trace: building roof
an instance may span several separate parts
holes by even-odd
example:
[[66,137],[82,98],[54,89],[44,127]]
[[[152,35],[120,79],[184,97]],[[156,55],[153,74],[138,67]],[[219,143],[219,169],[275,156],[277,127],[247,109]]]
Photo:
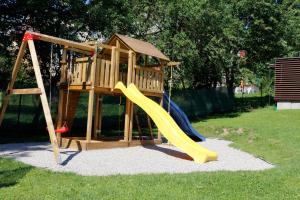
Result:
[[170,59],[166,56],[159,50],[153,45],[147,42],[119,34],[114,34],[110,40],[108,41],[108,45],[109,44],[113,41],[115,37],[122,41],[127,47],[135,52],[155,57],[166,61],[170,61]]

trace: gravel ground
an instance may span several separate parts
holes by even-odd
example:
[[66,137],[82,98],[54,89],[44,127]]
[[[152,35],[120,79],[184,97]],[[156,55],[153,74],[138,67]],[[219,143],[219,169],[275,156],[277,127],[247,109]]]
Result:
[[101,176],[123,174],[134,174],[165,173],[184,173],[202,171],[235,171],[248,170],[252,171],[269,169],[275,166],[245,152],[229,147],[230,141],[214,139],[208,139],[200,144],[217,152],[219,157],[217,161],[213,161],[203,164],[194,163],[190,158],[175,147],[164,144],[155,146],[142,146],[126,148],[120,148],[96,150],[85,151],[79,152],[68,149],[61,149],[61,155],[63,163],[60,166],[55,164],[51,148],[48,143],[34,143],[8,144],[0,145],[0,156],[9,157],[27,164],[56,171],[65,172],[73,172],[77,174],[90,176],[94,175]]

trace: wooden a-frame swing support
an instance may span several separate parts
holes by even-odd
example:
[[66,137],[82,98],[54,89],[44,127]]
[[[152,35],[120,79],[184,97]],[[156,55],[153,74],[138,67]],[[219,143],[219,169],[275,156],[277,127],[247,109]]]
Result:
[[[97,48],[100,47],[105,48],[109,48],[109,46],[104,44],[99,44],[94,47],[87,44],[80,43],[67,40],[38,33],[27,31],[24,35],[17,57],[16,61],[14,65],[11,78],[7,88],[5,96],[4,95],[3,103],[0,114],[0,126],[1,126],[10,98],[11,94],[36,94],[40,95],[40,97],[47,126],[49,134],[50,140],[54,154],[55,160],[57,163],[61,163],[61,161],[58,143],[48,102],[42,77],[37,55],[34,43],[34,40],[38,40],[52,43],[64,46],[69,49],[73,51],[89,55],[94,55],[94,60],[93,65],[96,65]],[[38,88],[22,89],[13,89],[17,76],[23,58],[28,45],[31,57]],[[89,109],[93,106],[90,102]],[[91,129],[91,125],[87,127]],[[88,116],[88,117],[92,118],[92,116]]]
[[[97,131],[101,126],[100,120],[101,114],[97,111],[94,119],[95,123],[94,130],[92,130],[94,101],[94,96],[96,96],[96,110],[101,110],[100,98],[100,94],[95,93],[95,87],[100,87],[96,85],[97,79],[95,71],[96,72],[97,65],[100,59],[96,56],[101,52],[97,49],[111,49],[111,59],[112,66],[117,66],[117,68],[112,67],[112,74],[109,80],[117,79],[118,75],[115,71],[116,69],[118,73],[118,69],[120,58],[120,53],[127,54],[128,58],[127,62],[128,67],[127,78],[127,85],[135,81],[135,70],[142,70],[143,68],[136,66],[136,54],[132,49],[128,48],[128,50],[121,48],[120,43],[117,41],[115,46],[92,42],[94,43],[80,43],[46,35],[38,33],[27,31],[24,35],[12,73],[11,79],[8,85],[3,101],[2,107],[0,111],[0,126],[1,126],[9,101],[11,94],[33,94],[40,95],[41,101],[49,135],[55,159],[57,163],[61,163],[60,158],[58,139],[61,137],[59,133],[56,135],[53,123],[47,98],[44,86],[40,68],[34,42],[35,40],[47,42],[63,46],[64,48],[63,59],[65,62],[66,56],[66,50],[70,50],[87,56],[92,57],[91,71],[88,108],[86,138],[86,142],[90,144],[92,137],[92,131],[94,131],[95,138],[97,135]],[[14,84],[23,58],[27,47],[29,47],[30,53],[38,88],[14,89]],[[124,142],[131,142],[132,135],[133,104],[129,99],[126,99],[126,107],[124,131]],[[62,107],[63,103],[60,101],[58,112],[58,119],[57,126],[61,127]],[[167,62],[166,66],[171,66],[178,65],[178,62]],[[142,80],[139,75],[137,81],[145,83],[145,79],[148,82],[144,76]],[[113,83],[111,80],[110,83],[109,88],[113,89]],[[158,140],[161,141],[161,135],[158,131]],[[144,48],[150,46],[142,44]],[[151,125],[149,117],[147,122]],[[145,67],[149,64],[145,61]],[[64,97],[61,93],[59,97]],[[145,73],[149,75],[148,70]],[[162,97],[160,103],[162,106]],[[163,81],[163,75],[161,75],[162,79]]]

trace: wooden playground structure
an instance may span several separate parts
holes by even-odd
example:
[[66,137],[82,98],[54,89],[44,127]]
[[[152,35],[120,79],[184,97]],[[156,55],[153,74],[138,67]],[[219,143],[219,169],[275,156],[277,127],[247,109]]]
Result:
[[[126,86],[133,82],[144,95],[158,99],[161,106],[162,105],[164,86],[164,68],[170,66],[176,66],[180,64],[172,61],[151,44],[140,40],[117,34],[114,34],[106,44],[95,42],[80,43],[38,33],[27,31],[24,36],[12,73],[11,79],[8,85],[0,115],[0,126],[1,124],[11,95],[16,94],[36,94],[40,96],[48,130],[56,161],[60,163],[59,152],[59,146],[66,147],[75,148],[79,150],[85,150],[101,148],[124,147],[147,144],[157,144],[161,143],[161,135],[158,130],[156,139],[153,137],[150,117],[147,118],[151,137],[146,139],[140,138],[133,138],[132,134],[134,115],[134,104],[126,97],[126,104],[124,128],[124,135],[121,137],[109,138],[102,136],[101,132],[102,120],[102,100],[104,95],[115,96],[123,96],[122,92],[115,88],[116,83],[122,81]],[[34,42],[37,41],[43,41],[62,46],[62,60],[60,61],[61,73],[59,85],[59,91],[58,114],[56,120],[56,125],[54,125],[49,106],[37,55]],[[62,128],[67,128],[66,132],[70,130],[74,119],[79,99],[81,93],[89,93],[88,101],[86,137],[68,137],[68,133],[62,133],[65,131],[56,131]],[[28,46],[38,87],[34,88],[14,89],[14,84],[27,46]]]

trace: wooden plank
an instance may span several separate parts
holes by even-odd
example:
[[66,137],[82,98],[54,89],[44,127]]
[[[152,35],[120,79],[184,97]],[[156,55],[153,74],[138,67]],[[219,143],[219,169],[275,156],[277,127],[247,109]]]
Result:
[[131,75],[132,79],[131,82],[134,83],[135,81],[135,73],[136,59],[136,55],[137,54],[133,53],[132,58],[132,77]]
[[128,57],[128,65],[127,80],[127,86],[133,81],[131,81],[132,79],[133,63],[133,51],[131,50],[129,50]]
[[[64,89],[59,89],[59,94],[58,107],[58,111],[56,121],[57,119],[56,123],[56,127],[58,128],[62,127],[63,123],[63,119],[65,115],[66,95],[64,91]],[[59,133],[57,133],[57,138],[59,146],[61,146],[61,134]]]
[[129,123],[130,113],[130,101],[127,97],[126,100],[125,116],[124,133],[124,141],[126,141],[126,143],[129,139],[129,125],[130,121]]
[[138,114],[136,108],[133,108],[133,111],[135,118],[137,126],[140,139],[144,139],[142,137],[142,131],[139,120]]
[[[63,125],[63,118],[65,114],[65,98],[66,100],[65,96],[66,96],[63,88],[60,88],[59,90],[58,109],[56,121],[56,127],[59,128]],[[67,50],[64,48],[63,50],[61,63],[63,63],[62,65],[61,72],[60,83],[64,83],[68,81],[67,78],[67,57]],[[58,145],[61,146],[62,144],[61,135],[62,134],[58,133],[57,134]]]
[[100,73],[100,85],[99,83],[100,87],[104,87],[105,77],[105,60],[103,59],[101,59],[101,63],[100,68],[101,68]]
[[141,67],[136,65],[135,68],[145,71],[147,71],[157,73],[161,73],[161,70],[153,68],[147,67]]
[[87,82],[87,67],[88,63],[87,62],[83,62],[85,63],[82,63],[82,82],[85,83]]
[[61,73],[60,78],[60,83],[65,83],[67,80],[67,64],[66,60],[67,54],[67,50],[65,49],[63,49],[62,58],[61,62],[59,63],[61,63],[61,67],[60,72]]
[[100,75],[99,77],[100,71],[100,67],[99,62],[100,64],[99,60],[100,61],[99,57],[97,60],[97,63],[95,71],[95,87],[99,85],[99,83]]
[[98,94],[96,94],[96,107],[94,121],[94,138],[99,138],[101,134],[101,124],[102,118],[101,120],[102,116],[102,96],[101,96]]
[[129,113],[130,111],[129,116],[129,128],[128,133],[129,135],[128,142],[131,142],[132,140],[132,136],[133,122],[133,110],[134,106],[133,102],[130,101],[130,104]]
[[66,46],[66,49],[71,51],[86,55],[91,55],[91,51],[81,50],[79,49]]
[[82,78],[83,68],[83,63],[77,63],[78,67],[78,76],[77,76],[79,84],[82,84],[83,82]]
[[147,121],[149,129],[150,134],[152,139],[154,138],[153,135],[153,131],[152,127],[151,118],[150,119],[149,115],[147,115]]
[[156,92],[158,89],[159,91],[158,79],[159,81],[159,74],[157,73],[155,73],[155,78],[154,83]]
[[91,140],[92,128],[93,112],[94,96],[95,78],[95,71],[97,64],[97,47],[95,50],[95,53],[93,57],[93,62],[91,68],[91,88],[89,92],[88,109],[87,124],[86,137],[86,141],[88,144]]
[[147,89],[147,83],[148,71],[144,71],[143,78],[143,85],[142,89]]
[[115,79],[114,81],[115,75],[115,70],[116,54],[116,47],[113,47],[111,51],[111,68],[109,76],[110,80],[110,83],[109,84],[111,89],[113,89],[115,84]]
[[135,71],[135,84],[137,87],[138,89],[139,87],[139,83],[140,75],[140,71],[141,70],[137,69]]
[[17,58],[14,65],[11,78],[6,91],[7,91],[5,96],[4,96],[1,110],[0,115],[0,126],[1,126],[4,116],[6,110],[10,99],[10,96],[9,91],[13,89],[14,84],[21,64],[21,62],[24,56],[26,47],[27,47],[27,42],[22,42],[18,53]]
[[110,75],[109,77],[110,71],[110,61],[106,61],[105,64],[105,74],[104,79],[105,77],[104,87],[108,87],[109,89],[109,83]]
[[33,66],[37,83],[38,87],[40,88],[42,92],[40,96],[43,109],[50,138],[55,159],[57,163],[61,163],[59,152],[59,149],[57,139],[55,133],[54,127],[51,115],[45,90],[43,82],[39,64],[35,48],[34,43],[32,40],[28,40],[28,43]]
[[95,48],[89,45],[81,43],[68,40],[60,38],[47,35],[39,33],[28,31],[27,30],[25,34],[30,34],[34,36],[36,40],[39,40],[56,44],[67,46],[68,48],[72,48],[86,51],[93,52],[94,52]]
[[162,91],[163,93],[164,89],[164,83],[163,85],[164,81],[164,75],[165,74],[161,73],[160,79],[159,83],[160,81],[160,91]]
[[39,88],[27,88],[25,89],[13,89],[11,90],[11,94],[19,95],[28,94],[41,94],[41,89]]
[[[113,46],[107,45],[108,44],[99,43],[97,44],[99,48],[106,49],[112,49]],[[117,44],[116,46],[117,46],[116,50],[120,52],[125,53],[127,54],[128,52],[128,50],[120,48],[120,46],[119,48]],[[86,44],[88,44],[94,46],[95,44],[95,42],[91,41],[87,42],[83,42]],[[118,39],[117,42],[119,42]]]
[[115,85],[119,80],[120,64],[120,52],[121,51],[117,50],[117,48],[120,48],[120,44],[118,40],[116,41],[116,56],[115,71],[115,75],[114,80],[115,78]]
[[152,72],[149,71],[148,73],[147,80],[147,87],[145,87],[149,90],[151,90],[151,80]]
[[139,69],[140,73],[139,82],[139,89],[142,89],[143,87],[143,77],[145,72],[144,71]]
[[168,66],[178,66],[182,63],[178,62],[176,62],[170,61],[172,62],[168,62],[167,65]]

